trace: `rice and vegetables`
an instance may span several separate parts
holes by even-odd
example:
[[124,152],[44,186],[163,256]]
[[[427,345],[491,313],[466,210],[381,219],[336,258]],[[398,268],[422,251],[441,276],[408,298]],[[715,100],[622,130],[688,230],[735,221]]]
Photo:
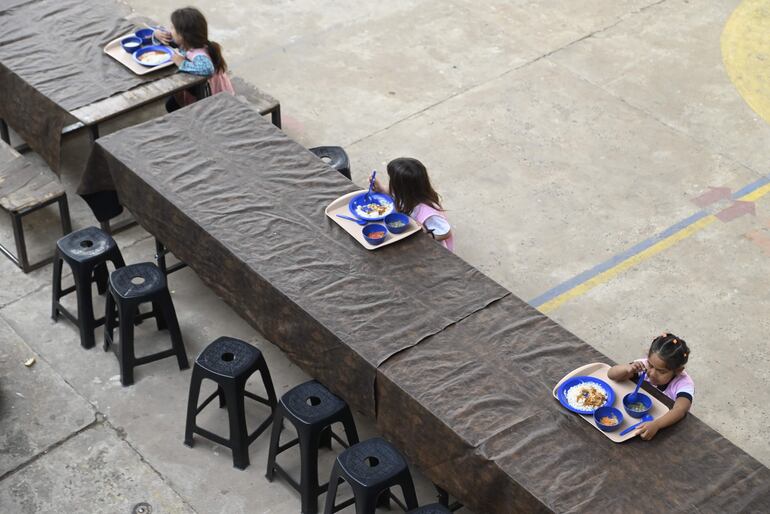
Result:
[[595,410],[604,405],[609,397],[608,393],[602,385],[594,382],[584,382],[573,386],[568,389],[565,394],[567,401],[572,408],[579,410]]

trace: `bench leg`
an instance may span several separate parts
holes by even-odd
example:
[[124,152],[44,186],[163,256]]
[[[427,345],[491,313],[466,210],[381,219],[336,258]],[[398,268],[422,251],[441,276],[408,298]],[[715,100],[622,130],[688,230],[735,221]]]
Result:
[[61,196],[59,200],[58,199],[61,225],[62,229],[62,234],[66,235],[72,232],[71,221],[68,204],[66,194]]
[[89,139],[92,146],[98,137],[99,139],[99,129],[97,124],[94,124],[89,126]]
[[6,123],[3,119],[0,119],[0,139],[6,143],[6,144],[10,145],[10,139],[8,127]]
[[22,216],[20,213],[12,212],[11,215],[17,255],[18,263],[24,273],[29,273],[29,265],[26,248],[22,223]]
[[271,113],[271,118],[272,122],[276,127],[281,128],[281,114],[280,103]]

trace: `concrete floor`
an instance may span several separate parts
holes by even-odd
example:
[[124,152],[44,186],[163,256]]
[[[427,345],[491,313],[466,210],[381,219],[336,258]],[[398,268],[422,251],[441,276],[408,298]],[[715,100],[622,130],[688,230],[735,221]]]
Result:
[[[327,144],[345,146],[351,158],[354,180],[362,185],[370,171],[403,154],[425,161],[456,230],[456,253],[529,302],[701,210],[693,201],[712,187],[741,188],[763,178],[770,163],[770,130],[739,94],[723,67],[720,35],[738,0],[665,0],[523,1],[417,0],[317,2],[316,1],[199,2],[234,72],[281,99],[285,132],[306,146]],[[189,371],[179,372],[169,359],[139,368],[134,387],[120,388],[115,357],[98,349],[81,350],[73,326],[49,320],[50,266],[26,276],[0,258],[0,400],[0,504],[3,512],[125,512],[145,501],[157,512],[296,513],[299,497],[283,483],[264,480],[265,438],[251,446],[251,466],[245,473],[233,469],[226,449],[201,441],[191,450],[181,444]],[[541,304],[545,312],[613,359],[626,362],[643,354],[652,336],[667,329],[689,341],[693,355],[688,369],[698,385],[693,412],[741,448],[770,466],[768,410],[753,399],[770,396],[766,279],[770,268],[770,203],[760,188],[752,199],[756,213],[691,229],[588,280],[576,280],[567,300]],[[169,279],[190,356],[219,335],[228,334],[254,342],[266,353],[279,394],[307,377],[205,288],[189,269]],[[128,261],[152,260],[154,248],[146,232],[137,227],[116,237]],[[64,181],[72,193],[89,149],[81,139],[67,145]],[[175,2],[134,0],[128,3],[138,12],[166,21]],[[50,244],[49,212],[31,219],[34,248]],[[70,195],[76,229],[94,223],[82,200]],[[432,500],[432,488],[417,471],[421,502]],[[215,409],[204,418],[214,428],[225,426]],[[162,345],[163,339],[143,325],[141,335]],[[10,240],[10,223],[1,218],[0,237]],[[732,203],[722,200],[706,207],[715,214]],[[358,419],[364,434],[374,434],[370,421]],[[30,369],[22,365],[30,355],[39,361]],[[158,114],[157,105],[140,116]]]

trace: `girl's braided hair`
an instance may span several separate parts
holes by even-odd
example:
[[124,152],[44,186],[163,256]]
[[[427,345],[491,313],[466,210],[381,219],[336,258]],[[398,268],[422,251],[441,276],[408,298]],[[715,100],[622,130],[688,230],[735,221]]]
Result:
[[671,333],[664,333],[653,340],[649,351],[649,355],[656,354],[665,362],[666,366],[669,370],[676,370],[683,366],[687,363],[690,352],[686,342],[682,339]]

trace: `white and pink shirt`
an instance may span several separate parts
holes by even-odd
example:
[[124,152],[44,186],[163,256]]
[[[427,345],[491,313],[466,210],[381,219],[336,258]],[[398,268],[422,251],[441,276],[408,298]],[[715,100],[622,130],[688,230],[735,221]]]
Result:
[[[688,398],[692,402],[694,395],[694,383],[691,377],[684,370],[681,373],[674,376],[670,382],[664,386],[655,386],[671,399],[674,400],[681,396]],[[645,359],[638,359],[634,362],[642,362],[647,369],[649,365],[648,359],[644,358]],[[649,382],[649,376],[646,376],[644,381]]]
[[[444,213],[433,207],[424,203],[420,203],[411,212],[410,216],[420,223],[430,232],[438,236],[446,235],[450,232],[451,227]],[[454,246],[453,235],[448,238],[440,241],[450,251],[454,251]]]

